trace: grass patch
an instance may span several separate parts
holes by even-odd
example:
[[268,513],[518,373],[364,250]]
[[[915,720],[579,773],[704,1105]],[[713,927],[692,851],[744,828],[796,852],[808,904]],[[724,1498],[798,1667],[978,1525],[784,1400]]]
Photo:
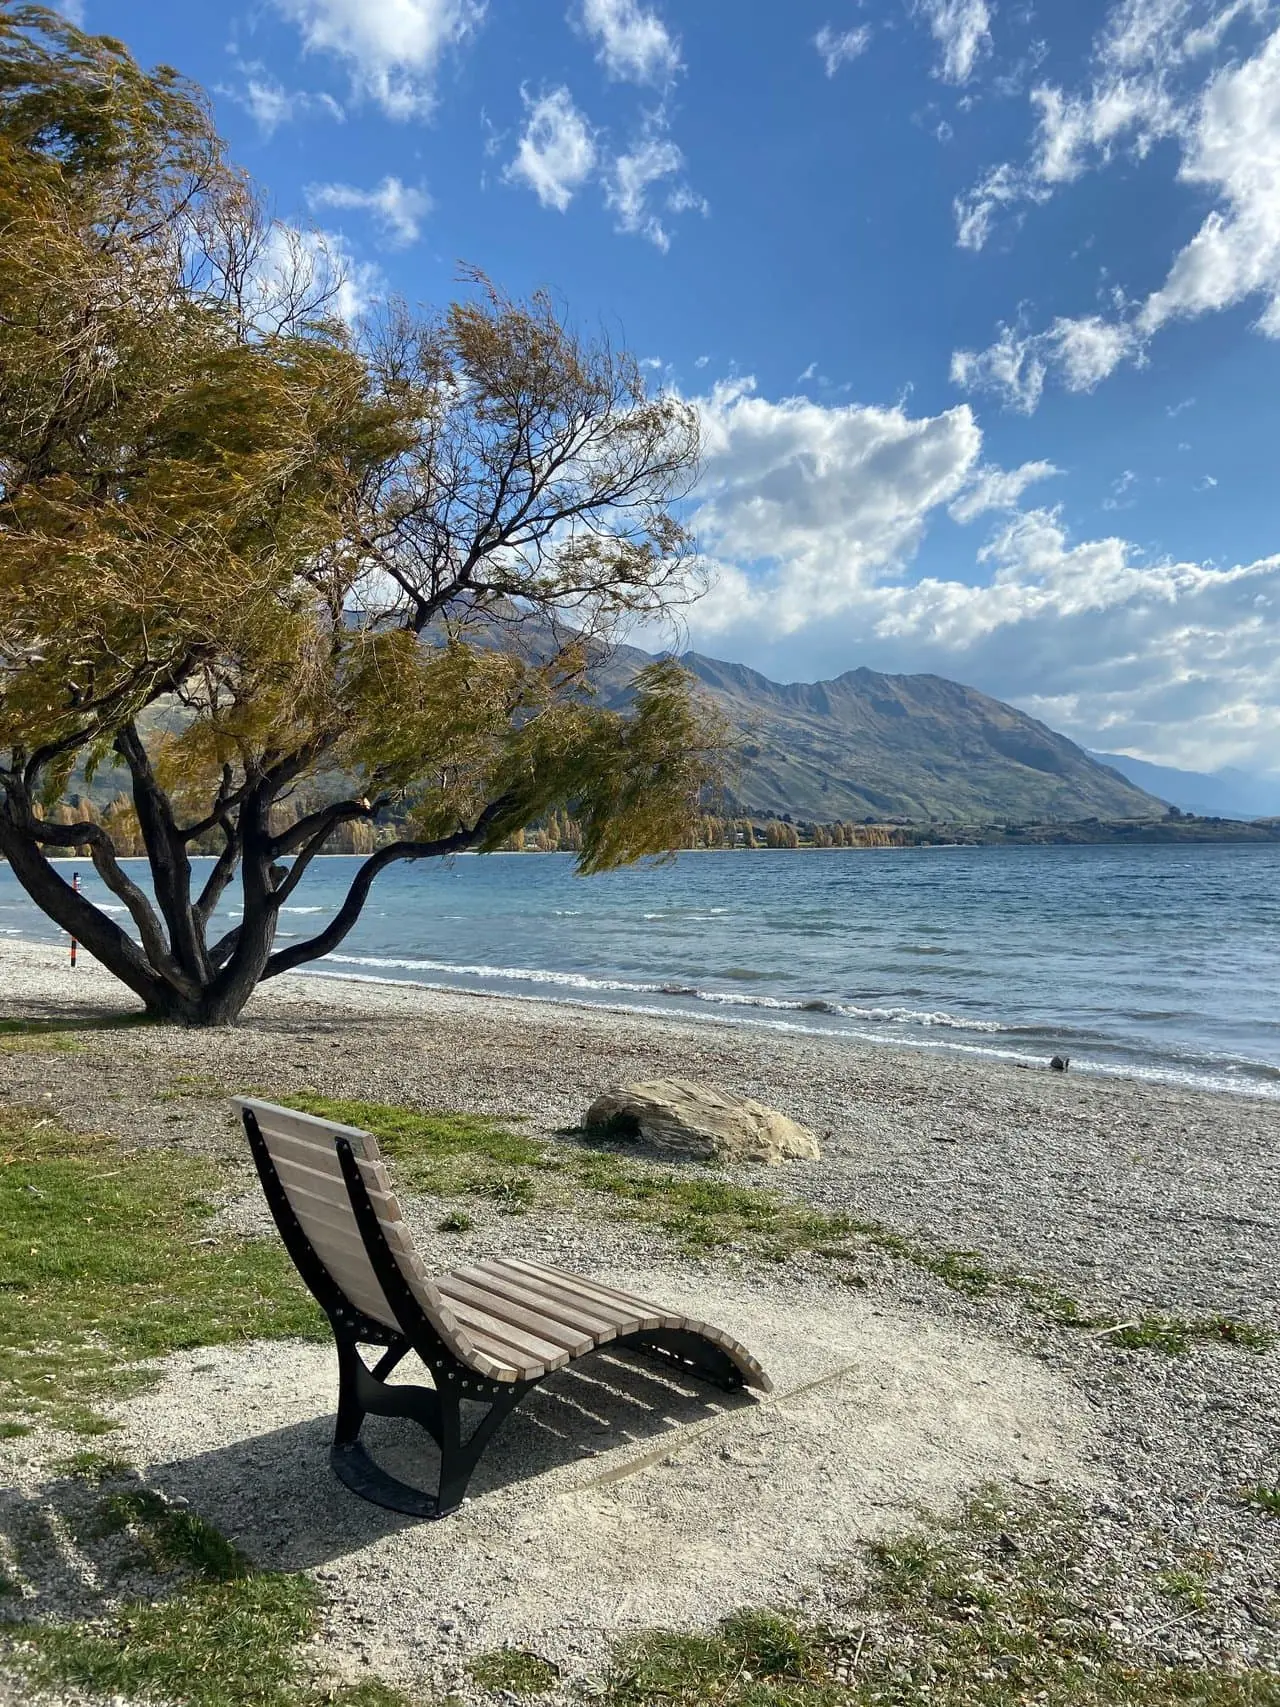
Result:
[[37,1033],[0,1033],[0,1054],[33,1053],[75,1053],[83,1049],[84,1045],[75,1038],[57,1032]]
[[162,1023],[144,1012],[119,1013],[43,1019],[0,1018],[0,1037],[38,1037],[85,1030],[110,1030]]
[[22,1631],[15,1657],[34,1685],[48,1687],[69,1686],[99,1695],[182,1703],[184,1707],[292,1707],[306,1699],[297,1683],[298,1647],[314,1632],[320,1597],[314,1584],[302,1577],[262,1575],[227,1583],[202,1584],[159,1603],[139,1602],[125,1609],[104,1628],[94,1624],[48,1625]]
[[958,1518],[869,1549],[866,1574],[836,1629],[777,1612],[752,1610],[737,1613],[708,1635],[653,1630],[619,1646],[605,1693],[607,1707],[984,1707],[1218,1707],[1276,1707],[1276,1674],[1228,1666],[1163,1666],[1121,1649],[1109,1633],[1105,1594],[1089,1599],[1081,1588],[1079,1527],[1066,1509],[1048,1502],[1021,1509],[988,1494]]
[[[953,1290],[972,1298],[1014,1296],[1043,1321],[1096,1335],[1102,1345],[1183,1355],[1197,1342],[1259,1353],[1270,1350],[1277,1338],[1269,1330],[1224,1316],[1186,1318],[1154,1313],[1126,1321],[1092,1315],[1050,1283],[989,1262],[980,1253],[936,1247],[875,1222],[808,1209],[765,1189],[726,1182],[699,1166],[679,1172],[577,1144],[547,1145],[482,1117],[427,1113],[392,1105],[303,1094],[286,1100],[299,1110],[374,1132],[404,1188],[441,1197],[493,1201],[507,1213],[520,1214],[537,1201],[556,1207],[581,1206],[583,1195],[597,1199],[602,1213],[652,1226],[688,1251],[706,1253],[734,1248],[780,1262],[807,1251],[846,1264],[871,1251],[928,1273]],[[839,1271],[852,1287],[866,1284],[855,1268]]]
[[0,1109],[0,1413],[22,1424],[36,1418],[91,1434],[110,1427],[93,1407],[103,1398],[140,1391],[154,1379],[135,1362],[186,1348],[252,1338],[291,1336],[323,1337],[326,1327],[278,1241],[215,1236],[207,1228],[226,1174],[212,1161],[171,1151],[124,1152],[112,1139],[69,1133],[46,1116]]
[[508,1691],[521,1696],[533,1696],[548,1692],[556,1686],[560,1675],[557,1666],[538,1655],[520,1647],[505,1647],[480,1654],[470,1661],[467,1668],[473,1678],[482,1688],[494,1691]]
[[475,1224],[472,1217],[463,1210],[452,1210],[436,1223],[437,1231],[448,1233],[461,1233],[471,1230]]
[[1186,1569],[1175,1569],[1158,1574],[1155,1579],[1155,1585],[1159,1592],[1182,1608],[1193,1611],[1205,1611],[1209,1605],[1208,1585],[1200,1573]]
[[133,1467],[130,1461],[87,1448],[58,1461],[51,1466],[55,1473],[96,1486],[101,1486],[106,1482],[127,1475]]
[[374,1679],[355,1686],[334,1685],[315,1675],[303,1647],[317,1630],[323,1595],[308,1576],[256,1572],[245,1557],[214,1528],[192,1512],[171,1506],[151,1489],[137,1485],[114,1493],[98,1507],[99,1522],[83,1538],[91,1542],[128,1531],[153,1569],[181,1576],[172,1594],[131,1603],[106,1619],[73,1624],[15,1623],[0,1625],[11,1663],[36,1687],[78,1690],[96,1696],[165,1702],[174,1707],[411,1707],[403,1694]]
[[1280,1487],[1271,1487],[1264,1484],[1242,1490],[1241,1497],[1244,1501],[1257,1507],[1272,1517],[1280,1518]]

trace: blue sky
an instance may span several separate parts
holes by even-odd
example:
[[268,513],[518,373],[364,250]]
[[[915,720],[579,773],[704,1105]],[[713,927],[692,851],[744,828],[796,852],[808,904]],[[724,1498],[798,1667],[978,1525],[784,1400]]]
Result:
[[692,644],[787,679],[812,679],[857,666],[942,672],[1014,701],[1087,744],[1181,765],[1280,768],[1280,513],[1280,0],[622,0],[261,0],[192,6],[153,0],[79,0],[84,26],[120,36],[144,62],[169,61],[212,90],[220,126],[283,220],[324,231],[349,266],[351,309],[389,289],[432,305],[456,293],[459,262],[479,265],[513,293],[550,285],[584,325],[603,323],[648,362],[652,380],[702,402],[707,460],[693,518],[717,586],[688,616]]

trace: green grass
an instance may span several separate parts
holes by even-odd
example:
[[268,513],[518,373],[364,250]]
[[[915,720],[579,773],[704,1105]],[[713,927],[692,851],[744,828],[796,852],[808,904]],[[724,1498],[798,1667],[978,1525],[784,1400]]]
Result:
[[114,1490],[95,1506],[77,1539],[90,1546],[127,1532],[147,1566],[174,1579],[171,1590],[127,1605],[101,1619],[69,1624],[15,1622],[0,1625],[10,1663],[35,1686],[83,1691],[91,1697],[124,1698],[167,1703],[172,1707],[411,1707],[404,1695],[375,1679],[355,1686],[334,1685],[318,1675],[305,1650],[317,1631],[323,1595],[307,1576],[257,1572],[238,1550],[197,1514],[170,1505],[152,1489],[136,1484]]
[[186,1348],[251,1338],[290,1336],[323,1337],[326,1327],[277,1240],[246,1240],[209,1233],[208,1224],[224,1174],[212,1161],[167,1150],[124,1152],[110,1139],[69,1133],[45,1116],[4,1109],[0,1114],[0,1413],[20,1426],[41,1419],[92,1434],[109,1426],[94,1408],[101,1399],[142,1390],[153,1378],[135,1362]]
[[1264,1484],[1242,1490],[1241,1497],[1244,1501],[1257,1507],[1271,1517],[1280,1518],[1280,1487],[1271,1487]]
[[935,1520],[916,1533],[869,1549],[868,1568],[835,1629],[776,1611],[746,1610],[733,1615],[709,1635],[658,1630],[645,1633],[618,1647],[605,1695],[606,1707],[1020,1707],[1275,1707],[1280,1689],[1275,1673],[1223,1666],[1171,1667],[1147,1661],[1119,1647],[1108,1632],[1107,1587],[1087,1597],[1079,1587],[1079,1529],[1067,1509],[1047,1501],[1021,1508],[988,1494],[951,1522]]
[[0,1054],[29,1053],[76,1053],[85,1047],[79,1040],[57,1032],[35,1033],[7,1033],[0,1030]]
[[85,1030],[111,1030],[160,1023],[142,1011],[43,1019],[0,1018],[0,1036],[17,1037],[38,1037]]
[[521,1696],[535,1696],[554,1689],[559,1679],[558,1668],[542,1657],[520,1647],[505,1647],[479,1654],[468,1663],[468,1671],[481,1688],[493,1691],[508,1691]]
[[599,1213],[648,1225],[691,1252],[706,1253],[735,1249],[780,1262],[808,1252],[840,1264],[836,1276],[856,1288],[866,1283],[854,1265],[862,1253],[876,1253],[930,1274],[952,1289],[972,1298],[1011,1296],[1052,1325],[1094,1334],[1106,1347],[1181,1355],[1200,1342],[1262,1354],[1276,1343],[1271,1331],[1221,1315],[1185,1318],[1156,1312],[1128,1320],[1091,1314],[1049,1282],[991,1263],[978,1252],[943,1249],[899,1233],[881,1223],[811,1210],[764,1189],[727,1182],[698,1166],[678,1172],[580,1144],[545,1144],[488,1119],[458,1114],[431,1114],[393,1105],[306,1095],[286,1099],[297,1109],[374,1132],[404,1188],[441,1197],[495,1202],[506,1213],[522,1213],[536,1204],[561,1208],[594,1202]]
[[1154,1580],[1158,1591],[1184,1610],[1203,1611],[1209,1607],[1208,1586],[1202,1573],[1184,1568],[1177,1568],[1158,1574]]
[[452,1210],[439,1220],[436,1225],[437,1231],[448,1233],[457,1233],[469,1231],[474,1227],[474,1219],[463,1210]]

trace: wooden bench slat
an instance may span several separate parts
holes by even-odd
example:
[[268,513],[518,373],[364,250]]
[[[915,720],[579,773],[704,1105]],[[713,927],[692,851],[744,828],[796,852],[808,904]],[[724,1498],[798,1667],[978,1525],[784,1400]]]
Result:
[[[287,1191],[292,1185],[339,1205],[350,1207],[350,1199],[345,1182],[340,1175],[335,1175],[290,1159],[272,1157],[276,1171]],[[380,1220],[394,1222],[403,1219],[398,1202],[394,1195],[372,1185],[366,1175],[364,1182],[367,1192]]]
[[[522,1263],[547,1275],[582,1287],[594,1295],[640,1310],[658,1314],[666,1318],[677,1319],[677,1314],[651,1300],[645,1299],[634,1293],[611,1286],[594,1278],[570,1271],[533,1259],[520,1259]],[[687,1318],[679,1317],[682,1322]]]
[[539,1290],[523,1276],[504,1268],[500,1262],[495,1261],[456,1272],[458,1278],[510,1299],[514,1303],[541,1313],[550,1314],[569,1329],[576,1329],[597,1343],[616,1337],[619,1325],[617,1320],[607,1320],[603,1316],[548,1290]]
[[489,1335],[479,1328],[474,1327],[471,1331],[478,1349],[488,1365],[490,1379],[508,1382],[538,1379],[548,1372],[542,1363],[523,1354],[518,1354],[504,1342]]
[[530,1281],[559,1289],[578,1299],[587,1307],[614,1312],[619,1319],[651,1327],[680,1328],[684,1323],[684,1317],[634,1296],[601,1286],[583,1276],[571,1274],[520,1259],[510,1259],[513,1266],[528,1274]]
[[252,1112],[264,1137],[269,1131],[283,1134],[309,1144],[326,1144],[332,1151],[335,1138],[341,1136],[349,1138],[358,1157],[370,1154],[367,1147],[370,1136],[363,1130],[250,1097],[232,1097],[232,1102],[238,1107]]
[[480,1332],[489,1340],[505,1345],[513,1360],[535,1360],[548,1369],[561,1367],[570,1361],[570,1352],[563,1347],[527,1330],[494,1317],[481,1307],[463,1300],[453,1302],[454,1312],[472,1335]]
[[645,1322],[652,1326],[660,1325],[657,1317],[641,1318],[636,1312],[624,1309],[614,1302],[586,1296],[562,1283],[525,1270],[508,1258],[500,1262],[479,1265],[486,1271],[516,1281],[526,1289],[546,1298],[551,1306],[584,1312],[617,1334],[635,1331]]
[[[311,1146],[280,1143],[267,1136],[267,1146],[278,1171],[282,1174],[296,1170],[314,1176],[313,1189],[320,1191],[326,1186],[336,1187],[346,1197],[346,1185],[336,1153]],[[381,1164],[357,1158],[357,1165],[367,1192],[389,1219],[400,1219],[398,1202],[385,1169]]]
[[436,1280],[437,1287],[452,1309],[461,1316],[459,1302],[484,1310],[496,1320],[527,1330],[570,1355],[583,1355],[594,1347],[594,1336],[545,1313],[515,1301],[501,1293],[451,1274]]
[[[361,1236],[349,1203],[344,1207],[291,1186],[288,1190],[289,1200],[298,1216],[321,1226],[326,1232],[345,1232],[360,1241]],[[414,1253],[414,1246],[406,1224],[380,1222],[383,1234],[394,1251],[408,1255]]]
[[327,1273],[352,1305],[375,1320],[399,1331],[399,1324],[368,1262],[367,1256],[362,1254],[331,1252],[322,1259]]

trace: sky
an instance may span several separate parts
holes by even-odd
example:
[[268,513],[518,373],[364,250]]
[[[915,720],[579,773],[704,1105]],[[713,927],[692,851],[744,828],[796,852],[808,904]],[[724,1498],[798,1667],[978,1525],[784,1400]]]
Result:
[[462,266],[478,266],[514,295],[549,286],[582,328],[602,327],[641,357],[650,380],[700,404],[705,464],[690,516],[715,584],[687,618],[690,644],[785,680],[815,680],[855,668],[938,672],[1010,701],[1090,747],[1198,769],[1280,770],[1280,0],[567,0],[64,0],[83,27],[121,37],[143,63],[171,63],[211,90],[219,126],[282,220],[324,233],[346,262],[348,313],[391,291],[428,306],[460,294]]

